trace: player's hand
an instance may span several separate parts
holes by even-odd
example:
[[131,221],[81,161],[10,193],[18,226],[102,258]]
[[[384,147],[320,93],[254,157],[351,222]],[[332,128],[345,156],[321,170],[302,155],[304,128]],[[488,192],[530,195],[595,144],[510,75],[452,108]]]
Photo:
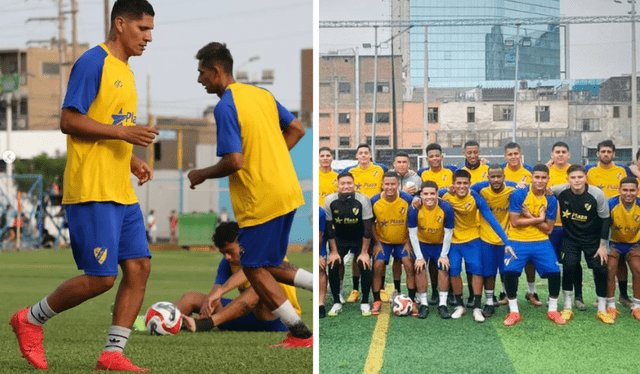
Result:
[[420,198],[416,197],[415,196],[412,200],[412,206],[416,209],[420,209],[422,205],[422,200]]
[[546,218],[547,207],[543,205],[541,205],[539,210],[539,214],[540,222],[545,222]]
[[512,247],[510,246],[505,246],[505,254],[508,254],[509,256],[509,257],[505,259],[505,265],[508,265],[513,259],[517,259],[517,257]]
[[524,181],[521,181],[517,183],[516,186],[517,189],[522,189],[526,187],[527,185],[528,184]]
[[415,268],[416,272],[420,273],[425,270],[426,270],[426,261],[423,259],[417,259],[415,262]]
[[414,184],[409,187],[410,186],[405,186],[403,190],[405,192],[411,195],[415,194],[416,190],[417,190],[415,184]]
[[182,318],[184,322],[185,327],[190,331],[193,332],[195,332],[196,327],[194,318],[182,314]]
[[607,264],[608,257],[607,254],[607,250],[605,246],[600,246],[593,257],[596,258],[596,257],[600,257],[600,261],[601,265]]
[[448,258],[449,257],[445,257],[441,256],[442,257],[439,257],[437,265],[446,271],[448,271],[450,268],[450,262]]
[[375,246],[374,244],[373,255],[374,257],[378,255],[378,254],[382,252],[382,245],[381,247],[379,240]]
[[190,187],[191,189],[195,189],[196,186],[204,182],[206,179],[202,171],[202,169],[195,169],[197,170],[193,170],[188,173],[188,178],[191,184]]
[[149,126],[123,126],[121,131],[122,137],[121,135],[122,140],[132,144],[147,147],[152,143],[156,136],[160,133],[156,128]]
[[138,186],[141,186],[148,181],[153,179],[153,171],[149,165],[145,162],[141,160],[136,157],[132,157],[131,162],[131,171],[138,179]]
[[326,271],[326,266],[327,262],[325,258],[321,256],[319,258],[319,267],[321,271]]
[[529,212],[528,206],[524,205],[522,208],[520,215],[524,218],[533,218],[533,216],[530,211]]
[[327,264],[331,270],[337,261],[338,265],[339,264],[341,263],[341,259],[340,255],[336,252],[334,253],[330,253],[328,257]]
[[358,256],[357,261],[362,263],[364,270],[371,269],[371,260],[370,256],[366,253],[362,253]]
[[553,159],[549,159],[551,160],[547,161],[545,165],[548,167],[546,168],[550,168],[554,163]]

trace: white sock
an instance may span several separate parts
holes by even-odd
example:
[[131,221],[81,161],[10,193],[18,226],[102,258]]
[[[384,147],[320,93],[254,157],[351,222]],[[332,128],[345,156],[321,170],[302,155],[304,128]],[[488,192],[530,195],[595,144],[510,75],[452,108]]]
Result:
[[492,290],[485,290],[486,304],[487,305],[494,305],[493,301],[494,291]]
[[290,301],[287,299],[284,303],[271,312],[290,330],[291,335],[297,338],[306,339],[312,336],[312,334],[309,330],[307,326],[296,312]]
[[607,299],[606,297],[599,297],[598,295],[597,299],[598,305],[598,312],[602,312],[606,311],[606,307]]
[[548,301],[549,301],[548,306],[548,311],[551,312],[557,311],[558,307],[558,298],[549,298]]
[[564,294],[564,309],[572,310],[572,297],[573,291],[566,291],[565,289]]
[[448,305],[447,304],[448,291],[447,293],[447,291],[439,291],[439,306],[445,305],[444,306]]
[[529,282],[527,283],[528,293],[533,294],[533,293],[537,293],[537,290],[535,282]]
[[632,309],[640,308],[640,299],[634,298],[633,299],[633,305]]
[[45,322],[57,314],[50,308],[46,297],[41,300],[41,301],[30,308],[28,314],[27,312],[27,317],[30,323],[39,326],[43,326]]
[[501,284],[501,293],[506,294],[506,290],[504,284],[505,283]]
[[300,288],[307,289],[305,290],[313,291],[313,274],[303,269],[299,268],[297,271],[293,281],[294,286]]
[[616,308],[615,303],[615,297],[610,297],[612,298],[607,298],[607,308]]
[[428,297],[427,292],[424,292],[419,294],[420,299],[420,303],[423,305],[428,305]]
[[106,344],[104,351],[116,351],[123,352],[126,345],[131,332],[131,330],[127,328],[115,325],[110,326]]
[[509,303],[509,308],[510,312],[512,312],[519,313],[518,302],[517,304],[517,299],[509,299],[508,305]]

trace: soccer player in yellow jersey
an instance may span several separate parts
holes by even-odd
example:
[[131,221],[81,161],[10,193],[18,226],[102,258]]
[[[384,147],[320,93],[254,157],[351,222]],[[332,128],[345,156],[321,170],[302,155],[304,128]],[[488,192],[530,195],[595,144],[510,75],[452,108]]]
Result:
[[62,109],[60,130],[67,135],[67,163],[65,169],[63,203],[66,207],[72,250],[77,267],[85,273],[65,281],[41,301],[30,308],[21,309],[12,316],[10,323],[18,340],[22,355],[32,366],[45,371],[48,367],[42,343],[44,323],[57,314],[72,308],[111,289],[118,275],[118,265],[124,273],[116,299],[106,345],[96,364],[95,370],[149,371],[134,365],[122,354],[143,301],[146,284],[150,270],[150,254],[146,237],[144,219],[130,180],[130,172],[136,176],[140,186],[152,178],[152,171],[147,164],[132,154],[133,145],[147,147],[159,132],[149,126],[136,126],[137,100],[134,77],[128,63],[130,57],[142,55],[148,43],[152,41],[151,31],[154,26],[154,9],[146,0],[117,0],[113,6],[108,40],[84,53],[76,62],[70,74],[67,92]]
[[640,199],[638,199],[638,180],[634,177],[625,177],[620,181],[619,196],[609,199],[609,206],[612,221],[610,243],[610,252],[608,256],[607,308],[609,315],[615,320],[618,313],[615,303],[615,276],[620,260],[626,258],[632,273],[633,294],[632,317],[640,321],[640,250],[638,242],[640,241]]
[[431,143],[426,147],[427,161],[429,166],[428,169],[422,169],[418,171],[423,182],[429,180],[434,181],[441,188],[445,188],[451,186],[453,183],[453,172],[455,171],[455,167],[448,167],[443,165],[442,147],[436,143]]
[[326,196],[337,192],[337,172],[333,171],[331,167],[331,164],[333,160],[331,149],[327,147],[321,147],[319,151],[319,161],[320,165],[319,172],[319,206],[323,206]]
[[312,347],[312,334],[295,310],[279,283],[291,285],[309,290],[313,288],[313,274],[284,261],[287,252],[289,236],[296,209],[304,203],[302,192],[289,152],[306,133],[301,123],[266,90],[257,87],[236,82],[233,76],[233,59],[225,44],[211,42],[197,52],[199,80],[209,94],[215,94],[221,99],[216,105],[214,113],[217,129],[217,151],[220,161],[213,166],[190,171],[188,175],[192,189],[207,179],[229,177],[229,186],[234,214],[240,227],[238,242],[243,249],[240,260],[244,273],[265,306],[290,330],[289,337],[273,347]]
[[385,272],[385,268],[391,257],[402,261],[407,275],[407,286],[409,296],[414,303],[412,315],[417,316],[418,312],[415,302],[416,289],[415,284],[415,275],[413,267],[414,263],[407,246],[407,216],[412,199],[411,195],[399,190],[399,179],[396,172],[386,172],[383,179],[383,192],[374,196],[371,201],[374,217],[373,233],[376,240],[373,251],[374,265],[374,272],[372,284],[374,299],[372,310],[373,315],[379,315],[382,307],[380,292],[382,281],[382,277]]
[[468,141],[464,144],[464,148],[465,164],[461,169],[468,171],[471,176],[470,184],[472,184],[486,180],[488,173],[488,165],[481,162],[480,157],[480,147],[477,141]]

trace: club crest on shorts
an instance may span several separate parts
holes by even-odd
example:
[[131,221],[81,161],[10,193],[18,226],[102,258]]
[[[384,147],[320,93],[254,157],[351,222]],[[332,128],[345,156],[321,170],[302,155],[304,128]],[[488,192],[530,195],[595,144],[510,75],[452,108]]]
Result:
[[98,247],[94,249],[94,256],[100,265],[102,265],[106,259],[108,250],[104,247]]

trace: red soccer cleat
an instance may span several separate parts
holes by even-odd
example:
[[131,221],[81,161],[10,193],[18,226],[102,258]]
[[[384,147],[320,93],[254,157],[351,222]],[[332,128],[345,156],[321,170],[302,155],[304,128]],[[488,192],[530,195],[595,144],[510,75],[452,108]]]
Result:
[[313,348],[313,338],[312,336],[306,339],[297,338],[292,336],[291,333],[287,333],[287,338],[280,343],[273,345],[268,346],[271,348],[291,348],[306,347]]
[[122,352],[116,351],[103,351],[98,359],[95,367],[95,371],[121,371],[144,372],[149,372],[149,369],[139,367],[131,363],[128,358],[122,355]]
[[48,366],[44,352],[43,344],[42,344],[44,335],[43,328],[44,327],[35,325],[29,322],[27,318],[27,313],[30,311],[28,307],[14,313],[10,320],[11,327],[18,340],[22,356],[27,360],[29,364],[38,369],[46,370]]
[[520,317],[520,313],[516,312],[510,312],[507,316],[503,322],[503,325],[509,327],[514,325],[519,322],[520,322],[521,318]]
[[548,319],[555,323],[557,325],[566,325],[567,321],[563,318],[560,312],[556,311],[549,311],[547,314]]

